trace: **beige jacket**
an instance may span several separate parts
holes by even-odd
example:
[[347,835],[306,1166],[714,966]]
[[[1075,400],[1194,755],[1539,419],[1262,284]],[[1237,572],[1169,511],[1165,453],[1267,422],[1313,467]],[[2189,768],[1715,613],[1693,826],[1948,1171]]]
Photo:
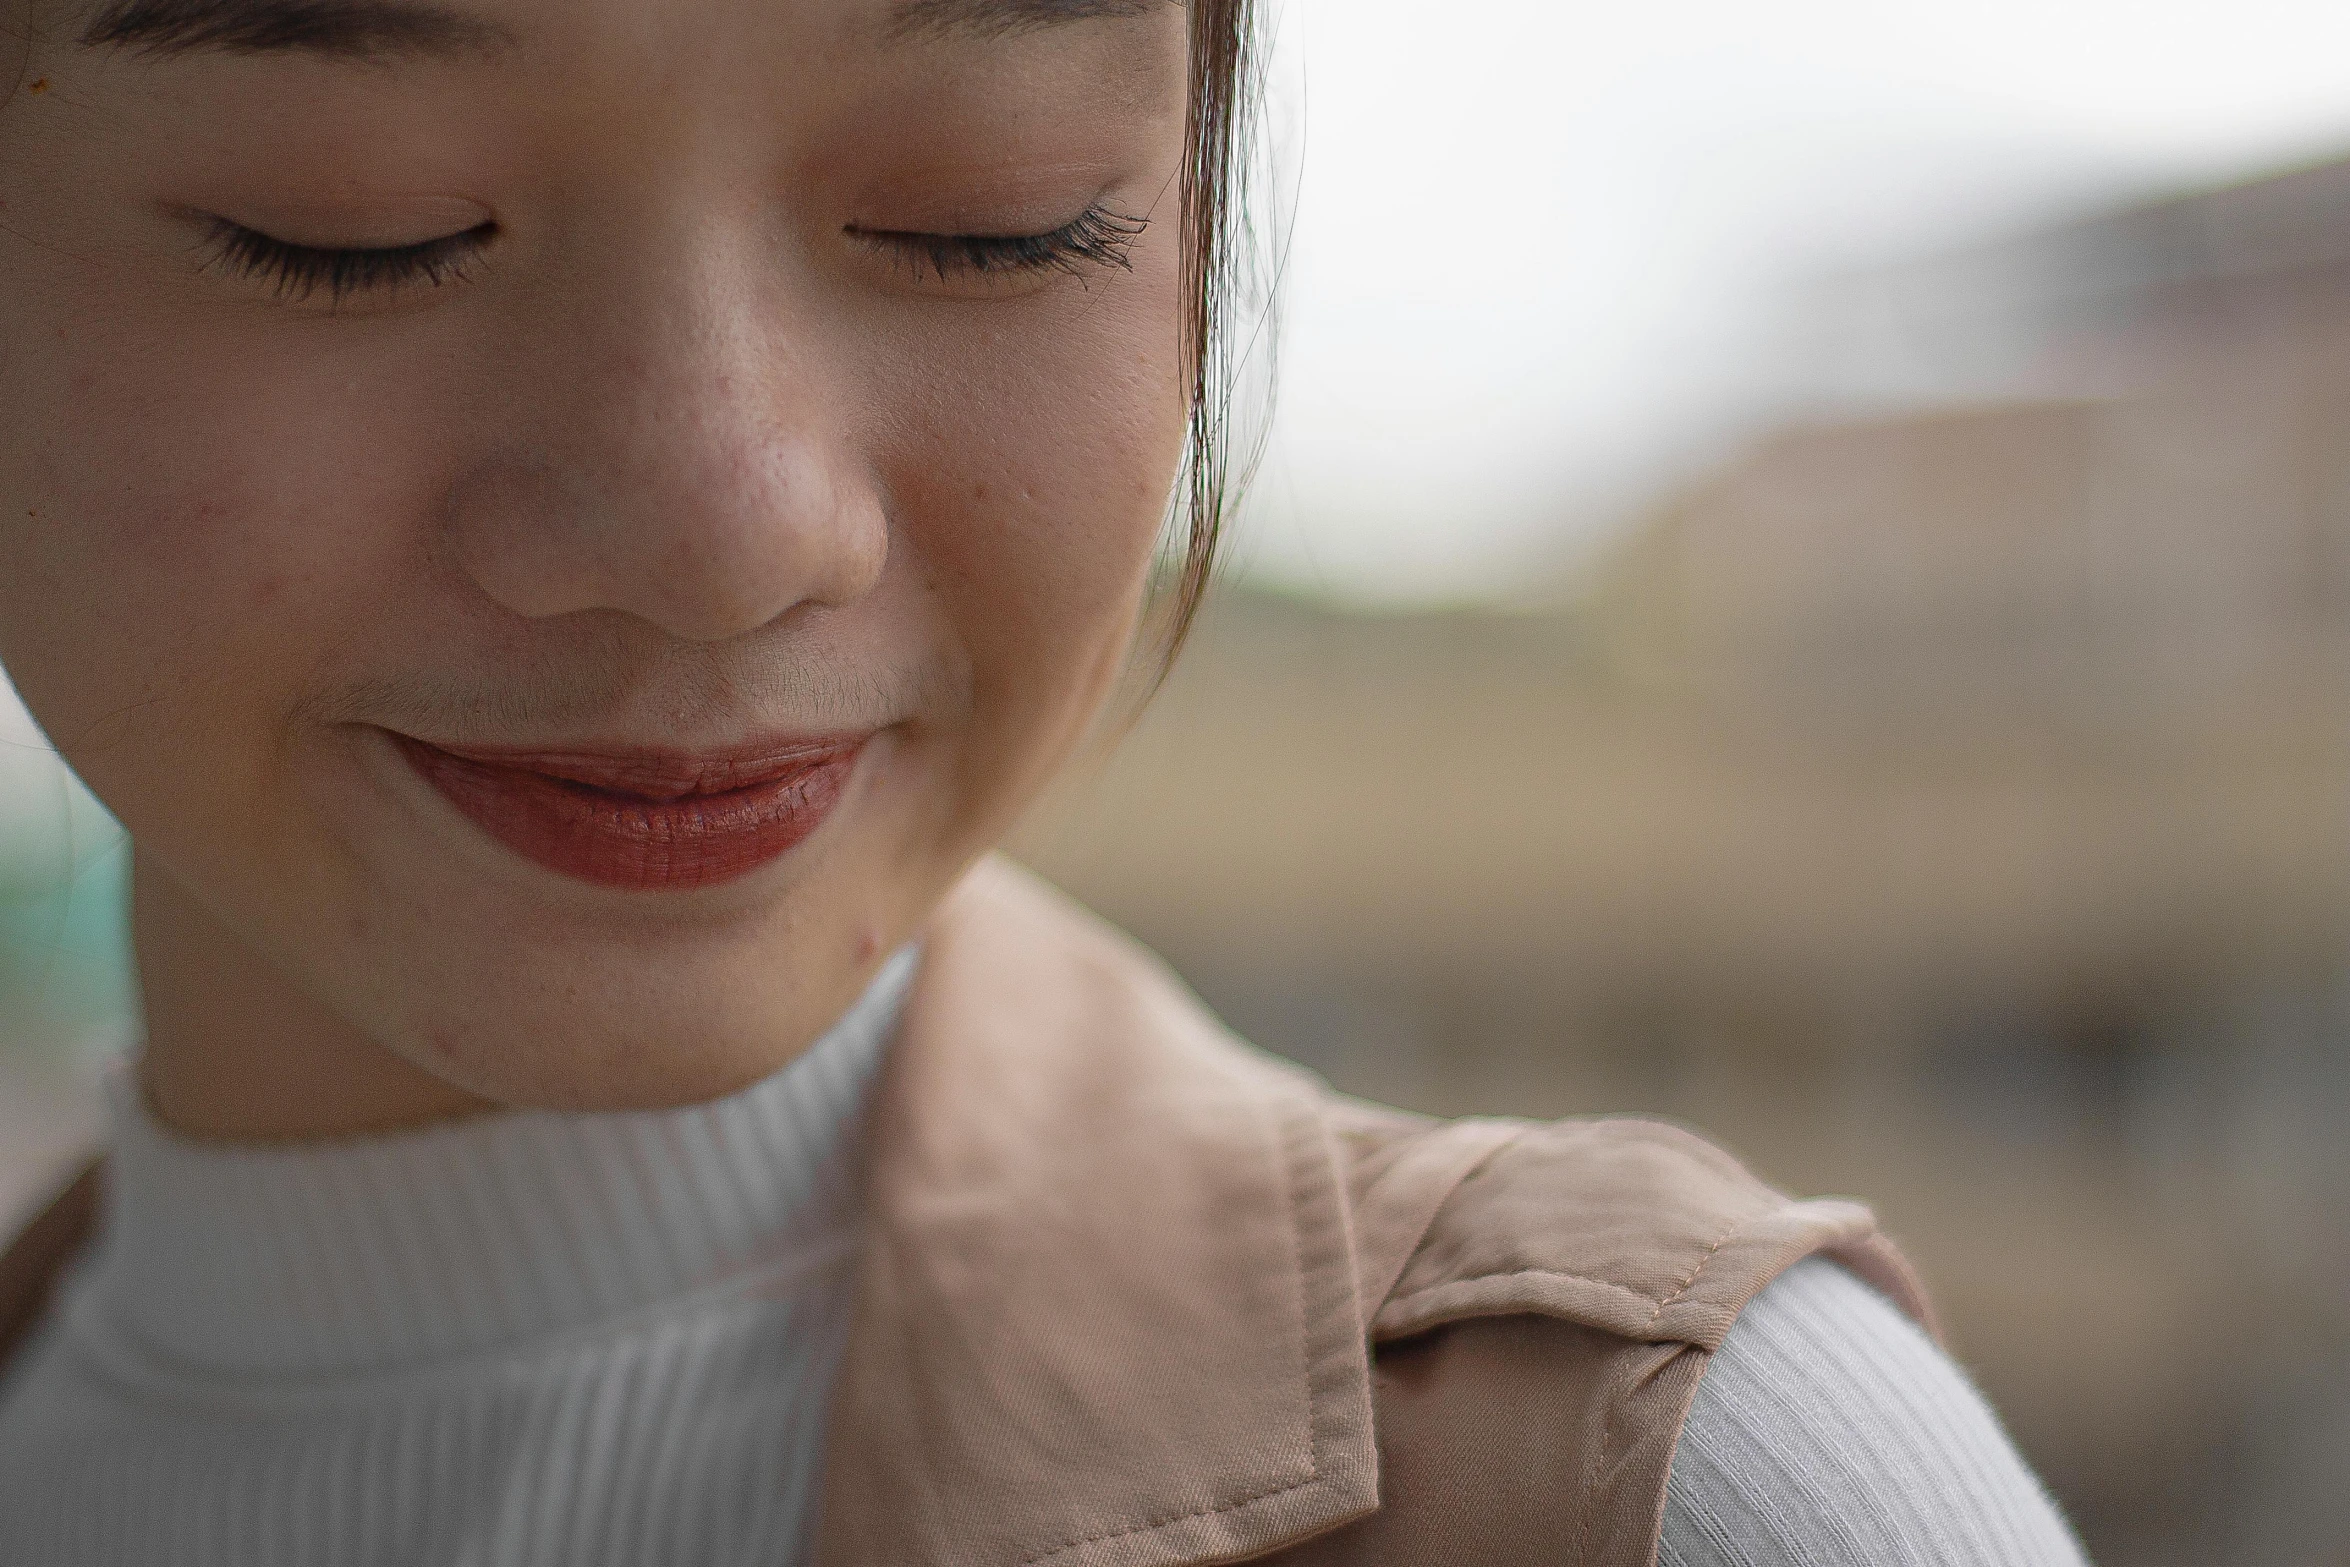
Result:
[[[1650,1567],[1670,1458],[1699,1375],[1745,1301],[1798,1258],[1831,1253],[1923,1319],[1916,1282],[1861,1206],[1782,1198],[1691,1134],[1636,1120],[1435,1122],[1340,1099],[1305,1073],[1237,1044],[1150,957],[1014,869],[988,861],[941,908],[872,1112],[868,1225],[855,1322],[831,1413],[817,1567],[1154,1567],[1261,1560],[1289,1567],[1487,1567],[1530,1562]],[[26,1330],[98,1219],[97,1171],[81,1178],[0,1258],[0,1358]]]

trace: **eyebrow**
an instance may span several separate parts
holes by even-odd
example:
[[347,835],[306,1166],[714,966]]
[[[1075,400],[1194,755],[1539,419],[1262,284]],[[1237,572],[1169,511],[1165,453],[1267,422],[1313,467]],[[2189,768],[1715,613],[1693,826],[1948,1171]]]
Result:
[[79,36],[83,45],[122,47],[153,55],[170,56],[209,51],[243,54],[295,52],[366,61],[401,56],[450,57],[494,53],[514,44],[514,35],[501,25],[417,0],[112,0]]

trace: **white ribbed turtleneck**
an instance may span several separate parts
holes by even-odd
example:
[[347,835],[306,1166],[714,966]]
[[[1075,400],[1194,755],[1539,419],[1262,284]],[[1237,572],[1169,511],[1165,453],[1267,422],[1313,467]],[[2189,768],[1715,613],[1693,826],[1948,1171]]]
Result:
[[126,1077],[115,1084],[108,1220],[103,1241],[0,1394],[0,1562],[137,1562],[152,1567],[306,1567],[350,1563],[780,1563],[798,1560],[821,1449],[823,1408],[846,1325],[857,1115],[914,966],[911,950],[893,959],[849,1015],[790,1067],[732,1098],[684,1109],[609,1115],[506,1113],[408,1134],[279,1149],[188,1142],[154,1123]]
[[[794,1567],[805,1560],[829,1393],[848,1326],[858,1114],[913,968],[902,954],[826,1038],[778,1075],[729,1100],[675,1111],[603,1116],[507,1114],[409,1135],[267,1151],[195,1144],[171,1136],[118,1084],[107,1233],[46,1328],[0,1383],[0,1564],[96,1567]],[[1670,1472],[1658,1561],[1670,1567],[2081,1567],[2068,1531],[1964,1375],[1892,1305],[1831,1262],[1812,1259],[1774,1281],[1740,1316],[1701,1385]]]

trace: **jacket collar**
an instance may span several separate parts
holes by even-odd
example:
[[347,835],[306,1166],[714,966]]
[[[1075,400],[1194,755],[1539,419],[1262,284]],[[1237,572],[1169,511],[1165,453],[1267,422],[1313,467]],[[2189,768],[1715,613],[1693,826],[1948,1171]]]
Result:
[[[1236,1045],[1152,959],[1007,864],[987,861],[941,907],[871,1112],[867,1221],[854,1324],[831,1411],[817,1567],[1182,1567],[1254,1557],[1374,1511],[1378,1495],[1364,1301],[1384,1296],[1449,1180],[1481,1153],[1481,1144],[1423,1143],[1399,1162],[1383,1153],[1340,1161],[1340,1126],[1305,1075]],[[0,1256],[0,1364],[95,1226],[98,1201],[93,1167]],[[1458,1168],[1440,1182],[1399,1178],[1432,1156]]]
[[1370,1512],[1378,1500],[1365,1319],[1340,1153],[1310,1078],[1234,1044],[1150,958],[1003,862],[979,866],[941,909],[872,1110],[866,1241],[851,1339],[833,1399],[817,1567],[957,1563],[985,1567],[1172,1567],[1253,1557]]

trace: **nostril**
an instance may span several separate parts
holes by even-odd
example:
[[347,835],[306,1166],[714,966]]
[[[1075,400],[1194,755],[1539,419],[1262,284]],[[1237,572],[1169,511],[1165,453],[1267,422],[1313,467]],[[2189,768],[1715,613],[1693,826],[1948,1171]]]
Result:
[[801,440],[766,440],[754,450],[703,440],[559,466],[544,460],[487,462],[451,490],[447,550],[458,571],[507,611],[535,619],[594,609],[618,610],[641,618],[684,640],[715,643],[766,625],[804,604],[844,606],[872,591],[887,566],[888,530],[877,487]]

